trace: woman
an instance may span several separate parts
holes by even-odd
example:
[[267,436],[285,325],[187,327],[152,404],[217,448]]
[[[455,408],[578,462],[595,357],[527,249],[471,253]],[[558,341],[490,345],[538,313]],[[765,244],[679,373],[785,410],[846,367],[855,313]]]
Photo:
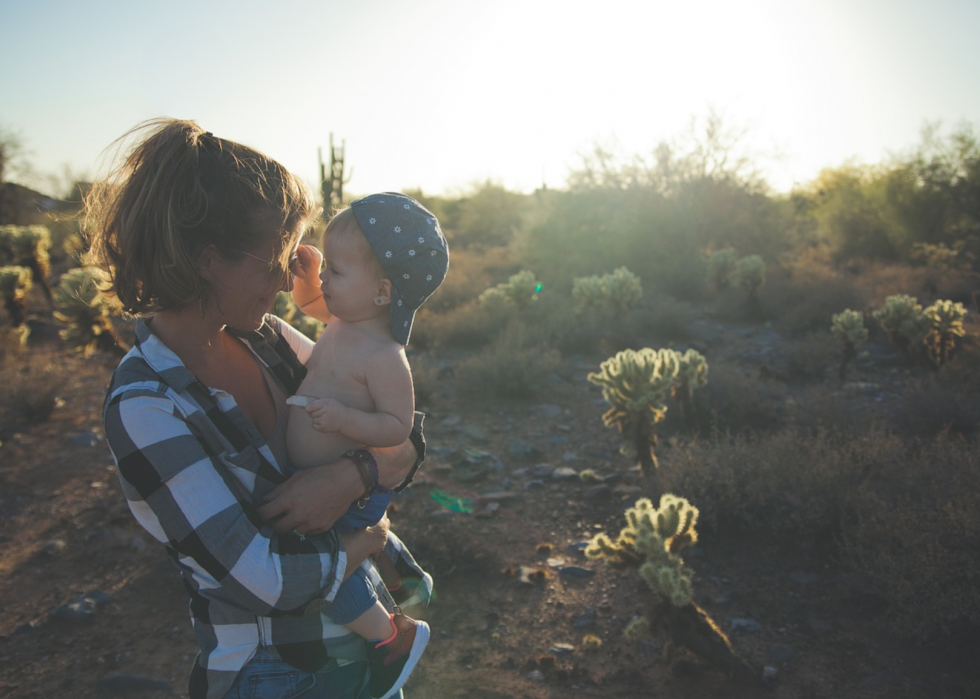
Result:
[[[379,485],[405,487],[425,452],[419,422],[409,443],[292,474],[285,449],[286,400],[303,378],[312,343],[277,317],[267,315],[279,290],[291,290],[291,273],[304,278],[319,271],[321,256],[315,248],[299,245],[300,237],[319,212],[307,187],[275,161],[246,146],[218,138],[189,121],[156,120],[137,127],[120,140],[120,148],[137,139],[87,201],[92,254],[107,273],[110,289],[137,319],[135,348],[118,365],[107,394],[104,416],[106,434],[130,508],[142,526],[166,546],[189,592],[192,621],[200,649],[189,680],[192,699],[249,696],[364,697],[367,693],[363,641],[318,612],[324,600],[331,600],[343,579],[372,554],[383,551],[403,570],[427,579],[383,520],[375,527],[338,536],[329,529],[341,513]],[[391,603],[375,573],[381,597]]]

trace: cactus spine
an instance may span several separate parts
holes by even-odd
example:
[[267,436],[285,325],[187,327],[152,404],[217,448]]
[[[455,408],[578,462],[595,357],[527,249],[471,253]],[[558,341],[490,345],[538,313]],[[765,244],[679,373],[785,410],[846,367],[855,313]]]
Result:
[[839,378],[842,384],[845,380],[848,364],[857,358],[857,348],[868,339],[868,331],[864,325],[863,314],[854,310],[847,309],[832,316],[831,332],[841,341],[843,351],[841,363],[839,369]]
[[599,372],[587,375],[589,381],[602,387],[603,397],[611,407],[603,416],[604,425],[617,427],[623,438],[621,452],[625,455],[636,458],[641,467],[649,473],[658,466],[654,451],[657,440],[655,432],[655,425],[663,420],[667,410],[666,399],[673,387],[679,368],[677,356],[673,350],[656,350],[645,348],[640,350],[625,350],[601,363]]

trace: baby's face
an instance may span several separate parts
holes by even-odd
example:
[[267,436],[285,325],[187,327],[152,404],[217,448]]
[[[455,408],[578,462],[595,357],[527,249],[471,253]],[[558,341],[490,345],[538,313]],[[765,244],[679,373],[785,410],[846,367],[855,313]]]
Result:
[[328,235],[324,242],[323,250],[325,261],[325,268],[320,274],[323,295],[331,315],[348,322],[354,322],[376,316],[386,306],[376,303],[382,290],[370,257],[370,250],[363,249],[367,244],[348,236],[332,236]]

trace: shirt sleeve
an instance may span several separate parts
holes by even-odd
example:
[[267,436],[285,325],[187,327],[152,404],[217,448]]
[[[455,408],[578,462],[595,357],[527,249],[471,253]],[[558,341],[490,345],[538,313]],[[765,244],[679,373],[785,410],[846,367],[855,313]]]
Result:
[[277,329],[293,350],[301,364],[306,365],[312,353],[314,342],[288,323],[277,317],[273,316]]
[[137,520],[152,536],[174,550],[180,564],[191,571],[200,594],[226,600],[259,615],[270,616],[302,610],[312,601],[332,600],[343,579],[347,559],[340,540],[334,532],[306,538],[276,535],[260,518],[248,495],[248,471],[238,462],[242,453],[214,453],[195,432],[190,421],[169,396],[158,391],[133,389],[109,398],[104,416],[106,438],[114,456],[124,493]]

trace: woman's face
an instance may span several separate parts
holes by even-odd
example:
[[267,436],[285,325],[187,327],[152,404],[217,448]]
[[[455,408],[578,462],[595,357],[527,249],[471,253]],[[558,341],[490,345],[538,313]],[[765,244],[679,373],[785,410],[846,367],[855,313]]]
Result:
[[[271,309],[279,291],[289,291],[293,283],[290,271],[282,268],[279,259],[279,238],[277,230],[275,235],[266,236],[267,241],[251,251],[244,252],[243,256],[237,260],[223,257],[219,253],[212,258],[209,276],[212,291],[208,306],[211,317],[225,325],[245,331],[255,330],[261,327],[264,317]],[[293,254],[290,259],[295,261],[295,249],[299,236],[290,236],[289,244],[293,245]]]

